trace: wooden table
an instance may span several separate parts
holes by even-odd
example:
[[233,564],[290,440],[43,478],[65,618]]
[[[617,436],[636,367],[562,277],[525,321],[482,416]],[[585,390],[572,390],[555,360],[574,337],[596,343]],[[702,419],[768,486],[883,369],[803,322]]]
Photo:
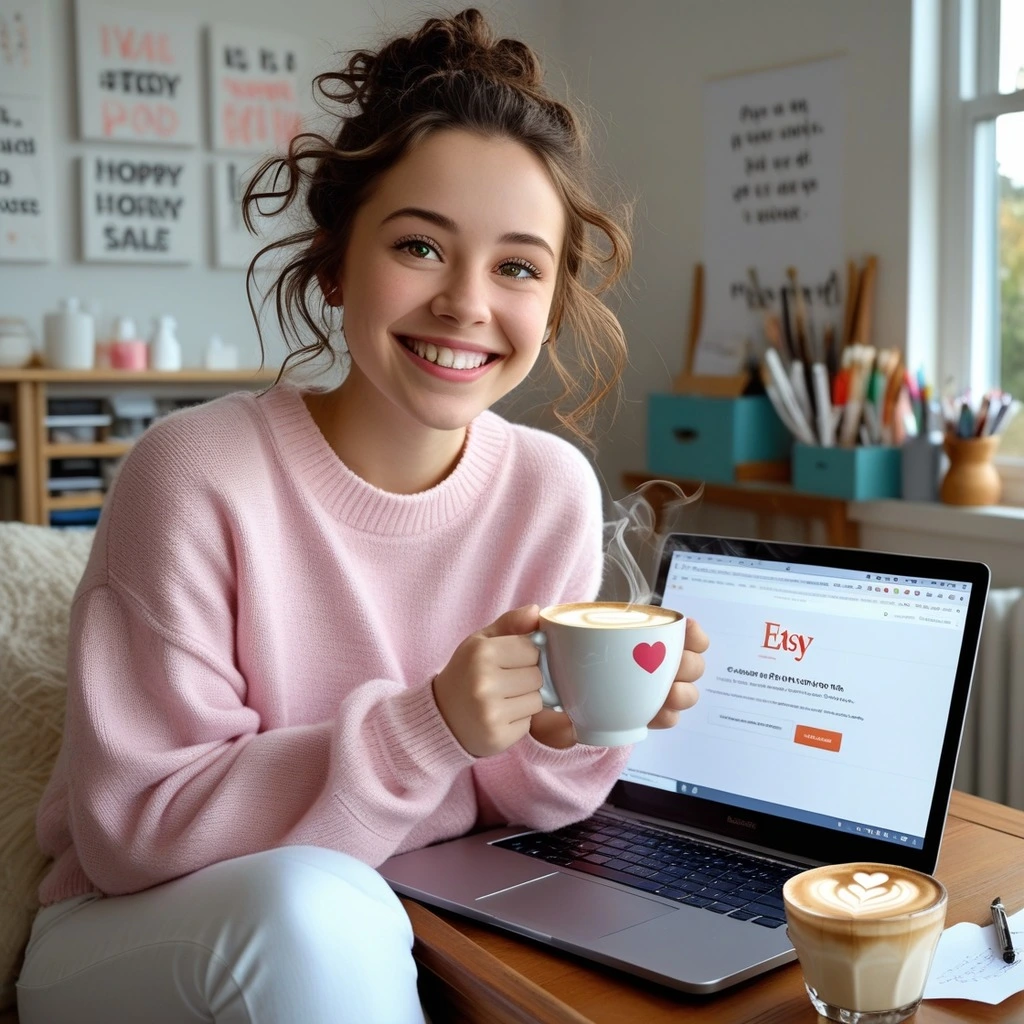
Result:
[[[620,1024],[624,1022],[724,1024],[823,1024],[807,999],[796,962],[712,997],[688,996],[471,921],[405,900],[416,934],[416,950],[425,1002],[435,1023],[486,1022],[490,1024]],[[946,926],[965,921],[988,925],[990,900],[1000,894],[1011,913],[1024,906],[1024,813],[962,793],[953,793],[937,875],[949,889],[950,901]],[[1024,992],[995,1006],[959,1000],[925,1001],[913,1019],[913,1023],[1024,1021]]]
[[[759,522],[758,534],[763,537],[771,536],[766,519],[771,516],[780,515],[801,519],[817,519],[823,522],[828,546],[840,547],[859,547],[859,530],[856,522],[849,519],[847,512],[848,502],[844,499],[797,492],[788,484],[770,482],[745,481],[730,484],[704,483],[703,499],[706,503],[742,509],[756,514]],[[666,478],[638,472],[623,473],[623,484],[628,493],[645,483]],[[657,515],[664,501],[676,496],[667,488],[652,487],[647,495]],[[667,482],[678,484],[686,493],[692,493],[700,485],[700,481],[674,479]]]

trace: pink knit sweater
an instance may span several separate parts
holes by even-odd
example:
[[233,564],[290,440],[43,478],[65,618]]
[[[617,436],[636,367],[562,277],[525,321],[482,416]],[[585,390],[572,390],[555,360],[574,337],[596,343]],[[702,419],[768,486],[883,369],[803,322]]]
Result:
[[437,711],[430,682],[465,637],[515,606],[593,598],[600,583],[602,514],[599,486],[582,455],[554,436],[483,414],[472,424],[464,453],[452,474],[428,492],[397,496],[369,486],[342,464],[317,429],[296,389],[282,384],[259,397],[239,393],[166,418],[137,442],[107,503],[71,614],[66,735],[36,822],[42,850],[56,861],[39,890],[43,905],[95,890],[112,895],[138,891],[219,861],[286,844],[312,844],[345,851],[376,867],[389,856],[502,821],[549,829],[586,816],[602,802],[626,761],[627,751],[584,747],[556,751],[527,736],[501,755],[476,759],[463,750]]

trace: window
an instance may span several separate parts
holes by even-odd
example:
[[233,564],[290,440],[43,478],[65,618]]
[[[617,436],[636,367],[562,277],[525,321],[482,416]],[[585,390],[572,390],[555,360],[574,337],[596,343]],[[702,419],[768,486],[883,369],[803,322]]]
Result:
[[[970,388],[975,395],[996,386],[1024,400],[1024,0],[947,0],[945,15],[945,109],[943,235],[944,240],[941,372],[943,379]],[[1000,464],[1014,501],[1024,503],[1024,413],[1014,420],[1000,443]]]

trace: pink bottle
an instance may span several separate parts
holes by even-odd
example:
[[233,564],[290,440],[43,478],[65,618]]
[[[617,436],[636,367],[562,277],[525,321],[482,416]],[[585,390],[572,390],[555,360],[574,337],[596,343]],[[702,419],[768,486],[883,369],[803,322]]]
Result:
[[115,320],[114,337],[110,344],[109,355],[111,366],[116,369],[135,371],[148,369],[148,347],[146,342],[137,337],[134,322],[131,318],[122,316]]

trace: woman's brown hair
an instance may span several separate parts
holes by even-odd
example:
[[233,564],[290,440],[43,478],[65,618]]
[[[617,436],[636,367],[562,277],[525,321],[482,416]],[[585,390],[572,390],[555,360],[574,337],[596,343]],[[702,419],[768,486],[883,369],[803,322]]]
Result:
[[[257,170],[242,199],[245,222],[252,231],[257,214],[280,213],[304,197],[310,226],[265,246],[249,265],[246,284],[262,348],[263,340],[252,292],[257,261],[273,251],[297,249],[272,282],[277,318],[291,352],[284,363],[336,355],[329,342],[332,309],[318,282],[337,279],[355,215],[377,180],[428,133],[454,128],[520,143],[542,160],[566,209],[566,236],[551,313],[549,357],[563,388],[553,410],[560,423],[585,442],[601,400],[617,387],[626,359],[625,337],[616,317],[598,296],[612,286],[628,267],[632,248],[626,231],[598,205],[588,186],[585,134],[574,112],[545,91],[538,56],[520,40],[497,38],[479,10],[469,8],[449,18],[431,18],[413,35],[391,39],[376,52],[363,50],[352,53],[344,69],[319,75],[313,82],[321,107],[342,106],[342,124],[334,141],[312,132],[296,135],[286,155],[269,159]],[[564,326],[576,350],[562,354]]]

